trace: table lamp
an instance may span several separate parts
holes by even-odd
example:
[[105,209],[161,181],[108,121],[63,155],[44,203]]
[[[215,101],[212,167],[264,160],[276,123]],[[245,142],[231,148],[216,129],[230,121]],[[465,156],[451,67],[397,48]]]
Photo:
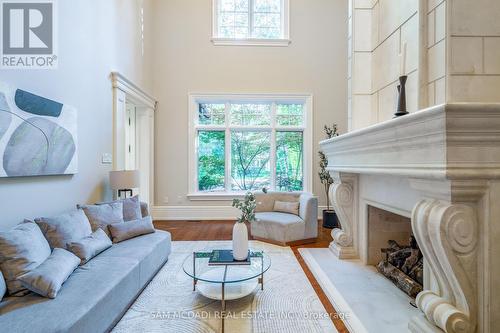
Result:
[[128,192],[132,197],[134,188],[139,188],[140,184],[140,175],[139,170],[123,170],[121,171],[110,171],[110,184],[112,189],[118,191],[118,197],[121,197],[121,193],[125,193],[125,199]]

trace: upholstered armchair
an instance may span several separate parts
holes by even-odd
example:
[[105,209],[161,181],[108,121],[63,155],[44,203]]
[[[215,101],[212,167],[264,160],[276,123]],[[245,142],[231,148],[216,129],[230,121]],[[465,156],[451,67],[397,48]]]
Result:
[[256,209],[256,221],[251,223],[251,234],[254,239],[268,242],[284,246],[310,243],[316,241],[318,229],[318,199],[311,194],[304,192],[254,192],[257,204]]

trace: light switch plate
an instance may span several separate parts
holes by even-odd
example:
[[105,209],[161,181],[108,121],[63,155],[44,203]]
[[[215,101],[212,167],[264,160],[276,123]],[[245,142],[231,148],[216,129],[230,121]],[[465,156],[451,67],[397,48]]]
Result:
[[112,164],[113,160],[112,162],[112,154],[110,153],[106,153],[102,154],[102,164]]

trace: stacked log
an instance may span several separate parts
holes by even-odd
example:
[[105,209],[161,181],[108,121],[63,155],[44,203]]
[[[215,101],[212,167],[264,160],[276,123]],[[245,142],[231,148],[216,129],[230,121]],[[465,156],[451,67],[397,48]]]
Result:
[[385,260],[382,260],[377,266],[378,271],[389,279],[404,292],[411,297],[415,298],[420,291],[422,291],[423,279],[423,257],[414,238],[412,236],[408,246],[402,246],[391,239],[388,243],[388,248],[382,249],[382,253],[385,254]]

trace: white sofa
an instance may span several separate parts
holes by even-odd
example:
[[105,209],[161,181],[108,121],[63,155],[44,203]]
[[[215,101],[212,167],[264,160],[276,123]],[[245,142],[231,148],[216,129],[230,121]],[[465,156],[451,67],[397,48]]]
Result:
[[[316,241],[318,229],[318,199],[311,194],[304,192],[269,192],[267,193],[259,192],[254,193],[257,202],[256,213],[256,221],[251,223],[251,234],[254,239],[268,242],[284,246],[310,243]],[[275,201],[290,202],[299,202],[299,215],[274,211],[274,205]]]

